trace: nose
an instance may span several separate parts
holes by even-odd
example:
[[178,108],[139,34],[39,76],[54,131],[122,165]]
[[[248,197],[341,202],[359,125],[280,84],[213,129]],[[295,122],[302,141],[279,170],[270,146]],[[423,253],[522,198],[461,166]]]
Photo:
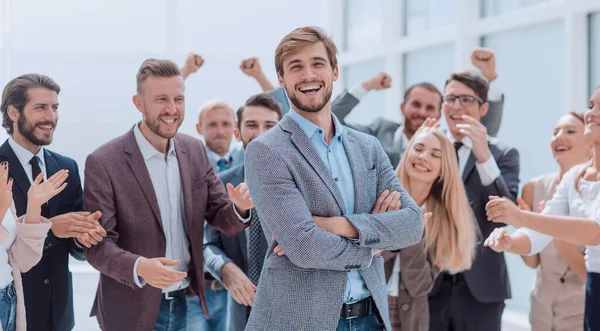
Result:
[[165,111],[170,115],[175,114],[177,112],[177,108],[174,100],[171,100],[167,105]]
[[50,108],[45,112],[44,116],[44,120],[47,121],[55,123],[59,115],[57,113],[54,109]]

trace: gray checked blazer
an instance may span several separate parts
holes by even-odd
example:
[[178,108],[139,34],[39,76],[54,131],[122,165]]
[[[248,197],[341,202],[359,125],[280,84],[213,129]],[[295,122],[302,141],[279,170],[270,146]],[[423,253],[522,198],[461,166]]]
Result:
[[[374,300],[387,329],[391,330],[389,316],[383,258],[379,255],[372,255],[371,247],[383,250],[397,250],[417,243],[422,239],[423,227],[421,210],[400,184],[388,159],[379,142],[372,136],[344,127],[342,141],[349,159],[355,188],[355,211],[345,211],[342,196],[333,178],[309,139],[292,118],[286,115],[278,125],[250,143],[247,148],[245,162],[247,183],[269,245],[255,299],[246,330],[335,330],[338,324],[349,270],[359,270]],[[345,216],[359,231],[358,244],[317,227],[311,215],[326,217]],[[369,214],[379,195],[386,189],[401,192],[401,210],[373,215]],[[286,254],[280,257],[272,251],[278,243]]]

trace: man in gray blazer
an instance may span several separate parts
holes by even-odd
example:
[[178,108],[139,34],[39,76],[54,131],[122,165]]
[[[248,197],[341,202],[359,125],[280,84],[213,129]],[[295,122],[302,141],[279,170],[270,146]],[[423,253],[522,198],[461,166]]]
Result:
[[[432,83],[421,83],[410,86],[406,91],[399,109],[404,118],[404,125],[379,117],[369,124],[357,123],[348,123],[345,119],[363,96],[369,91],[362,85],[357,85],[350,92],[346,92],[339,96],[345,102],[332,110],[343,124],[362,132],[375,136],[381,143],[393,166],[397,166],[408,142],[417,130],[428,117],[440,119],[442,106],[442,94]],[[482,124],[487,127],[489,136],[495,137],[499,130],[502,117],[504,98],[495,85],[497,76],[495,65],[495,55],[491,49],[477,48],[472,51],[471,61],[473,65],[478,68],[490,83],[489,111],[481,120]]]
[[[267,242],[264,236],[257,213],[254,213],[253,221],[247,231],[241,232],[234,236],[227,236],[209,226],[205,226],[205,241],[204,249],[205,267],[215,278],[222,282],[229,292],[227,329],[232,331],[243,330],[250,312],[267,248]],[[243,142],[244,148],[251,141],[276,125],[281,119],[281,110],[279,104],[267,94],[261,93],[248,99],[245,105],[238,110],[237,115],[238,126],[234,133],[237,139]],[[219,177],[224,184],[238,185],[244,181],[244,163],[220,174]]]
[[[320,28],[304,27],[295,30],[282,39],[276,50],[275,61],[280,86],[285,88],[293,107],[278,125],[250,143],[247,148],[245,163],[247,184],[269,246],[246,330],[381,330],[390,329],[385,279],[381,250],[394,250],[417,244],[422,239],[423,227],[421,210],[401,186],[380,144],[373,137],[343,126],[331,112],[331,96],[333,81],[337,79],[338,73],[335,44]],[[376,203],[384,200],[392,204],[381,213],[371,214]]]

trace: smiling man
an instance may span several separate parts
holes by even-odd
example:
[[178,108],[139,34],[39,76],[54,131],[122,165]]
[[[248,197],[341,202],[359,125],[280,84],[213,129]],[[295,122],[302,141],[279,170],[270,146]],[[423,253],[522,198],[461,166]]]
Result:
[[[489,222],[487,218],[485,208],[489,196],[502,196],[515,200],[518,192],[519,174],[519,155],[516,149],[510,147],[488,136],[486,127],[479,121],[489,111],[488,94],[488,82],[479,73],[472,71],[454,72],[446,82],[443,100],[443,110],[448,127],[447,136],[454,145],[458,158],[459,168],[473,212],[476,217],[482,238],[487,238],[494,229],[505,225]],[[430,330],[435,331],[458,330],[500,330],[505,298],[510,298],[510,286],[504,256],[493,251],[479,244],[475,259],[470,270],[454,275],[443,273],[439,276],[430,294]]]
[[[252,309],[246,330],[377,330],[390,329],[383,259],[379,254],[381,250],[394,250],[415,244],[421,240],[423,229],[420,209],[401,186],[385,153],[374,137],[343,126],[331,111],[331,98],[333,83],[338,78],[337,49],[332,40],[319,28],[303,27],[295,30],[283,38],[276,50],[275,61],[280,87],[285,88],[292,105],[290,111],[277,125],[248,144],[245,163],[246,178],[265,237],[269,244]],[[371,214],[378,197],[391,191],[389,208],[378,214]]]

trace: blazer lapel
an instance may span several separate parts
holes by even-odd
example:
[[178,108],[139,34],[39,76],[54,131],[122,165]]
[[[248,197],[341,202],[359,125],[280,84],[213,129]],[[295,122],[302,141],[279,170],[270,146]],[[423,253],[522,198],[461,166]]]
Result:
[[[58,165],[54,157],[44,148],[44,155],[46,171],[46,177],[49,178],[59,171]],[[57,200],[60,195],[48,201],[49,215],[51,217],[57,215],[57,204],[58,206]]]
[[192,207],[192,180],[191,176],[192,172],[190,156],[188,151],[184,143],[178,140],[176,136],[173,140],[175,144],[175,152],[177,156],[181,181],[181,185],[183,196],[185,227],[186,231],[191,228],[191,223],[193,222]]
[[281,120],[280,124],[283,129],[291,133],[291,141],[298,149],[318,175],[322,179],[326,186],[332,194],[343,214],[345,211],[344,202],[340,191],[329,171],[314,147],[311,141],[295,122],[295,121],[288,116],[286,116]]
[[[248,264],[248,260],[247,241],[248,239],[246,234],[246,230],[242,230],[244,231],[236,236],[237,238],[240,249],[240,252],[242,255],[246,265]],[[236,171],[234,178],[232,178],[231,183],[232,185],[236,186],[244,182],[245,178],[245,168],[242,164]],[[257,211],[253,208],[252,212],[254,213]]]
[[31,185],[26,173],[16,155],[10,146],[7,139],[4,144],[0,148],[0,155],[9,162],[9,176],[13,178],[14,183],[13,194],[18,191],[21,197],[13,197],[13,200],[16,201],[17,213],[18,216],[25,214],[26,209],[27,193]]
[[476,162],[476,159],[473,153],[474,152],[470,152],[468,160],[466,164],[463,172],[462,177],[463,182],[466,181],[466,180],[472,171],[474,170]]
[[162,231],[164,231],[156,196],[148,170],[134,135],[133,128],[128,134],[124,147],[125,153],[129,154],[127,161],[145,196],[149,203],[159,225]]
[[363,153],[354,137],[345,130],[342,141],[347,154],[353,177],[355,197],[355,210],[352,212],[357,212],[360,210],[369,210],[368,206],[363,206],[360,204],[366,202],[365,199],[359,199],[360,193],[367,185],[367,170],[368,170],[363,157],[364,153]]

